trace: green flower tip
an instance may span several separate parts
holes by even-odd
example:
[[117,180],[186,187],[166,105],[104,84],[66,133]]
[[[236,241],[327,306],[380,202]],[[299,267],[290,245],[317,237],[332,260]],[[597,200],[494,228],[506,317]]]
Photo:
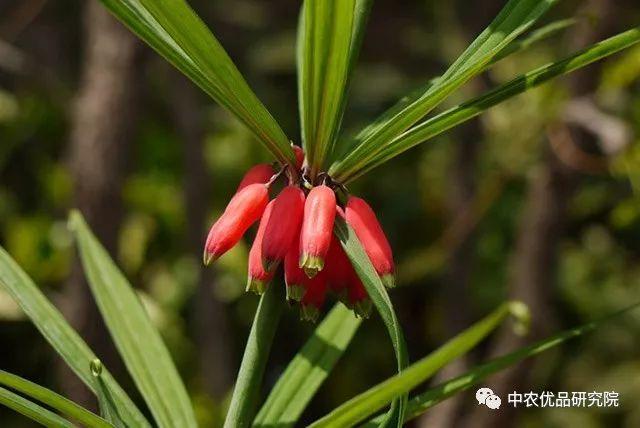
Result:
[[317,321],[320,312],[318,308],[312,305],[306,305],[302,304],[300,307],[300,319],[309,321],[313,323]]
[[368,299],[361,300],[357,302],[353,305],[353,310],[356,316],[364,319],[369,318],[372,310],[372,304],[371,300],[367,298]]
[[249,278],[247,282],[246,291],[247,292],[252,292],[258,295],[263,295],[266,290],[268,283],[268,282],[261,280],[260,280],[253,278]]
[[286,290],[286,296],[287,300],[294,301],[301,301],[303,296],[304,296],[306,290],[304,286],[296,284],[291,284],[293,285],[287,285]]
[[217,259],[213,253],[210,253],[205,250],[203,254],[203,262],[205,266],[208,266]]
[[350,301],[348,297],[348,292],[346,288],[344,288],[334,293],[337,300],[338,300],[349,309],[353,309],[353,305]]
[[324,268],[324,258],[317,256],[313,256],[307,253],[303,253],[300,258],[299,263],[299,267],[303,269],[306,275],[310,278],[312,278],[319,272]]
[[390,288],[394,288],[396,285],[395,281],[395,277],[394,275],[390,273],[391,274],[386,274],[381,277],[381,280],[385,287]]

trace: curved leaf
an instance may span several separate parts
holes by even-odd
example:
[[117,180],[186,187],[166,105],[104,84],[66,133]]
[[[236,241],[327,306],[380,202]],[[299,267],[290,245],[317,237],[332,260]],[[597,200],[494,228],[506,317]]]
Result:
[[300,351],[289,364],[279,379],[253,422],[253,426],[260,427],[283,427],[294,426],[306,407],[337,362],[347,347],[361,323],[361,319],[354,317],[353,313],[339,302],[326,317]]
[[[408,364],[408,357],[402,329],[398,321],[391,301],[382,282],[379,278],[353,230],[341,217],[335,219],[334,233],[340,241],[356,272],[361,279],[369,295],[387,328],[394,348],[399,374]],[[392,404],[386,419],[381,426],[388,426],[395,425],[401,428],[406,404],[407,395],[400,395]]]
[[110,423],[68,399],[46,388],[22,378],[16,375],[0,370],[0,384],[42,403],[47,405],[62,414],[81,423],[85,426],[89,427],[106,428],[113,427]]
[[[459,376],[427,390],[409,400],[405,421],[415,418],[442,401],[481,382],[489,376],[506,368],[514,365],[527,358],[532,357],[554,347],[561,345],[574,338],[579,337],[594,330],[604,323],[612,320],[630,311],[638,308],[640,304],[634,304],[628,308],[596,321],[590,322],[562,332],[532,344],[478,366]],[[366,423],[365,427],[377,427],[385,415],[381,415]]]
[[568,28],[576,24],[578,20],[571,18],[554,21],[530,32],[529,34],[513,41],[502,50],[491,60],[491,64],[494,64],[513,54],[523,51],[544,40],[555,35],[559,32]]
[[343,158],[333,163],[329,171],[330,175],[340,181],[344,181],[368,163],[392,140],[424,117],[449,95],[470,79],[484,70],[496,55],[538,20],[558,0],[510,0],[492,22],[461,55],[432,85],[427,85],[424,92],[390,117],[374,126],[369,126],[356,137],[357,143]]
[[54,428],[74,428],[73,424],[41,406],[30,401],[4,388],[0,387],[0,403],[20,413],[36,422],[37,422],[44,426]]
[[412,128],[392,141],[384,150],[380,152],[372,163],[365,166],[346,181],[350,181],[356,178],[403,152],[459,124],[479,115],[491,107],[548,81],[553,78],[569,73],[622,50],[640,42],[640,26],[595,44],[564,59],[541,67],[518,77],[509,82],[494,89],[481,96],[446,111]]
[[[67,322],[59,311],[50,302],[28,276],[6,252],[0,246],[0,284],[14,299],[46,339],[66,363],[87,386],[96,394],[97,386],[90,370],[90,362],[97,358],[87,345]],[[113,398],[124,419],[129,426],[144,427],[151,427],[145,418],[132,401],[107,370],[103,370],[103,376],[105,382],[113,392]]]
[[[507,57],[527,49],[535,44],[540,42],[575,24],[577,20],[571,19],[555,21],[537,29],[526,35],[513,41],[491,59],[487,69]],[[403,97],[374,121],[361,131],[360,135],[364,135],[369,134],[409,106],[414,103],[432,86],[436,83],[439,77],[436,77],[412,91],[407,95]],[[359,143],[357,139],[345,142],[342,146],[342,151],[335,157],[338,159],[342,158]]]
[[225,107],[249,128],[252,132],[279,161],[295,165],[295,158],[288,139],[278,124],[250,88],[224,49],[205,25],[184,0],[100,0],[108,9],[143,40],[192,80],[214,99]]
[[142,394],[159,426],[164,427],[197,427],[195,417],[187,393],[170,356],[158,332],[153,325],[134,290],[90,230],[79,212],[75,211],[70,214],[70,226],[75,235],[81,258],[93,296],[122,358],[136,385]]
[[421,383],[428,379],[441,368],[453,360],[466,353],[474,347],[498,326],[510,313],[519,317],[523,316],[523,304],[518,302],[504,304],[489,315],[452,339],[444,345],[421,360],[406,368],[400,373],[351,399],[311,425],[312,428],[342,426],[352,426],[378,411],[397,396],[401,394],[406,394]]

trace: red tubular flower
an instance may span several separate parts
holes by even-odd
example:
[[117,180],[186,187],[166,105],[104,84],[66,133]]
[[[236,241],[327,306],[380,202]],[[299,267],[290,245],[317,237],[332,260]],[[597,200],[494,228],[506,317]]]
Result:
[[300,147],[296,145],[292,144],[292,148],[294,152],[296,159],[296,165],[298,169],[302,168],[303,164],[304,164],[305,154],[304,150]]
[[288,251],[285,257],[284,264],[284,271],[286,287],[286,296],[287,300],[300,301],[305,293],[306,287],[309,280],[302,269],[298,266],[299,252],[299,239],[294,238],[293,242]]
[[334,192],[328,186],[322,185],[313,188],[308,195],[305,203],[303,220],[300,238],[300,255],[299,266],[304,269],[305,273],[311,278],[324,268],[325,260],[333,235],[333,228],[336,211],[336,200]]
[[326,297],[327,285],[325,274],[321,273],[310,279],[306,278],[307,284],[306,289],[301,301],[300,316],[302,320],[308,320],[312,322],[316,322]]
[[238,187],[236,192],[238,192],[247,186],[251,184],[261,183],[264,184],[268,182],[275,173],[273,167],[269,164],[264,163],[262,164],[258,164],[249,169],[245,174]]
[[265,233],[262,244],[262,261],[266,271],[272,271],[280,261],[282,261],[290,248],[293,240],[299,236],[300,227],[302,220],[305,198],[304,192],[297,186],[289,185],[283,189],[279,195],[275,199],[272,213],[266,227]]
[[246,291],[252,291],[258,294],[264,293],[268,284],[274,276],[274,272],[269,272],[265,271],[262,262],[262,243],[266,227],[272,212],[274,201],[271,201],[267,206],[260,221],[257,233],[249,253],[248,268],[248,278]]
[[372,303],[362,282],[355,271],[352,268],[349,278],[349,286],[348,295],[349,307],[351,307],[356,315],[362,318],[368,318],[370,315],[372,307]]
[[210,230],[206,241],[203,259],[205,266],[218,258],[230,249],[238,242],[249,227],[261,217],[268,203],[269,199],[268,189],[266,185],[262,184],[251,184],[234,195],[221,217],[216,221]]
[[327,256],[327,260],[325,269],[327,282],[328,289],[335,293],[338,299],[349,307],[348,292],[350,281],[350,276],[353,268],[338,239],[334,235]]
[[347,307],[354,310],[356,315],[363,318],[367,318],[370,314],[372,305],[367,292],[342,247],[338,239],[334,237],[331,244],[327,258],[327,264],[326,268],[322,273],[326,275],[327,281],[327,287],[336,294],[337,298]]
[[353,229],[364,248],[375,269],[380,276],[383,283],[388,287],[392,287],[395,285],[394,272],[394,263],[391,248],[382,228],[377,219],[376,215],[368,204],[361,198],[350,196],[345,209],[345,214],[346,220]]

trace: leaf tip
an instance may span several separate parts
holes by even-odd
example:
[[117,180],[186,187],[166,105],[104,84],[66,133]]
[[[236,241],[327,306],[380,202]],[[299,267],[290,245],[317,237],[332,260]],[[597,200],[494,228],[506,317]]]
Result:
[[515,323],[513,328],[515,333],[522,336],[528,333],[531,321],[531,315],[529,307],[525,303],[521,301],[510,301],[508,304],[508,308],[509,312],[514,318]]

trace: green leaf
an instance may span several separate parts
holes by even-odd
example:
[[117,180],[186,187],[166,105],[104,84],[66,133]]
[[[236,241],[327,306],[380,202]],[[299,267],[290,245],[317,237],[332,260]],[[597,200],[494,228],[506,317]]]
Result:
[[295,165],[295,157],[290,147],[288,139],[278,124],[250,88],[224,49],[205,25],[184,0],[161,1],[155,0],[100,0],[108,9],[143,40],[192,80],[214,99],[225,107],[249,128],[252,132],[279,161]]
[[97,397],[101,415],[115,427],[118,428],[128,428],[122,417],[113,399],[113,395],[102,378],[103,365],[100,360],[97,359],[91,362],[91,371],[96,380],[97,388]]
[[[361,279],[369,295],[387,328],[392,342],[396,356],[398,372],[402,372],[408,364],[408,357],[403,334],[391,301],[382,282],[378,276],[368,257],[353,230],[342,218],[337,217],[335,221],[334,232],[336,236],[340,241],[356,272]],[[396,425],[401,427],[406,403],[406,395],[401,395],[392,404],[386,421],[381,425],[386,426]]]
[[398,111],[394,111],[394,115],[372,127],[368,127],[356,137],[357,142],[354,148],[347,153],[345,157],[333,163],[329,171],[331,176],[340,181],[345,181],[367,164],[392,140],[424,117],[449,95],[488,66],[496,55],[538,20],[557,0],[510,0],[493,21],[446,71],[434,84],[427,86],[422,94]]
[[510,313],[520,318],[526,318],[526,308],[521,302],[511,302],[502,305],[489,315],[458,335],[423,359],[406,368],[400,373],[357,396],[349,400],[324,417],[313,423],[310,427],[352,426],[373,414],[399,395],[407,393],[420,384],[428,379],[441,368],[458,357],[466,353],[474,347],[497,327]]
[[354,317],[353,313],[339,302],[326,317],[300,351],[292,360],[272,390],[253,423],[257,427],[281,427],[294,426],[310,401],[344,352],[361,323],[361,319]]
[[[348,91],[350,87],[350,83],[358,56],[361,48],[366,26],[370,13],[370,11],[374,0],[356,0],[354,21],[352,39],[349,54],[349,68],[347,72],[347,83],[345,93],[342,99],[339,116],[342,119],[346,108],[348,97]],[[340,143],[340,138],[338,135],[329,153],[328,152],[327,163],[329,164],[335,160],[343,157],[343,152],[336,150],[345,145]]]
[[541,67],[520,76],[490,91],[485,94],[446,111],[412,128],[392,141],[386,148],[377,155],[375,161],[365,166],[346,181],[351,181],[401,153],[455,126],[479,115],[491,107],[544,83],[555,77],[570,73],[640,42],[640,26],[595,44],[564,59]]
[[[507,57],[527,49],[536,44],[575,24],[577,20],[571,19],[565,19],[553,22],[533,31],[529,34],[513,41],[496,55],[492,59],[487,69],[494,65],[498,62]],[[437,77],[430,80],[405,96],[388,109],[373,122],[360,132],[361,135],[372,133],[377,127],[381,126],[400,112],[418,100],[429,88],[435,84],[440,77]],[[343,159],[359,142],[356,138],[355,140],[347,141],[342,146],[340,154],[336,155],[336,159]]]
[[75,235],[84,269],[94,298],[111,335],[128,370],[148,405],[158,425],[162,427],[197,427],[195,417],[187,393],[170,356],[158,332],[153,325],[134,290],[90,230],[79,212],[75,211],[70,214],[70,226]]
[[246,345],[230,405],[224,424],[224,428],[242,428],[250,426],[255,414],[263,376],[272,343],[283,308],[284,295],[283,288],[271,284],[261,298],[256,312]]
[[[62,315],[50,302],[28,276],[9,255],[4,249],[0,248],[0,284],[20,306],[45,338],[68,365],[88,387],[91,391],[96,392],[96,386],[95,381],[90,371],[90,362],[97,358],[87,345],[66,321]],[[103,374],[105,382],[113,392],[114,400],[128,425],[138,427],[150,427],[149,423],[124,391],[110,374],[105,369]]]
[[528,49],[534,45],[551,37],[577,23],[576,19],[569,18],[569,19],[558,20],[550,23],[530,32],[529,34],[513,41],[505,48],[492,58],[491,64],[494,64],[509,56]]
[[74,425],[52,412],[4,388],[0,387],[0,404],[4,405],[16,411],[38,423],[44,426],[54,428],[74,428]]
[[46,388],[22,378],[16,375],[0,370],[0,384],[42,403],[47,405],[62,414],[81,423],[85,426],[90,427],[106,428],[113,427],[110,423],[66,398]]
[[298,80],[300,116],[303,144],[311,169],[311,176],[315,177],[323,168],[327,154],[331,153],[336,139],[342,118],[350,71],[352,64],[352,37],[359,32],[354,29],[354,24],[364,22],[356,19],[356,0],[305,0],[302,8],[297,51],[298,55]]
[[[478,366],[459,376],[434,387],[414,397],[409,401],[405,421],[412,419],[420,415],[430,408],[450,397],[473,386],[478,384],[491,375],[516,364],[527,358],[532,357],[554,347],[561,345],[574,338],[579,337],[596,329],[603,324],[619,317],[639,307],[640,304],[636,304],[599,320],[590,322],[562,332],[532,344]],[[367,423],[365,427],[377,427],[384,415],[380,415]]]

